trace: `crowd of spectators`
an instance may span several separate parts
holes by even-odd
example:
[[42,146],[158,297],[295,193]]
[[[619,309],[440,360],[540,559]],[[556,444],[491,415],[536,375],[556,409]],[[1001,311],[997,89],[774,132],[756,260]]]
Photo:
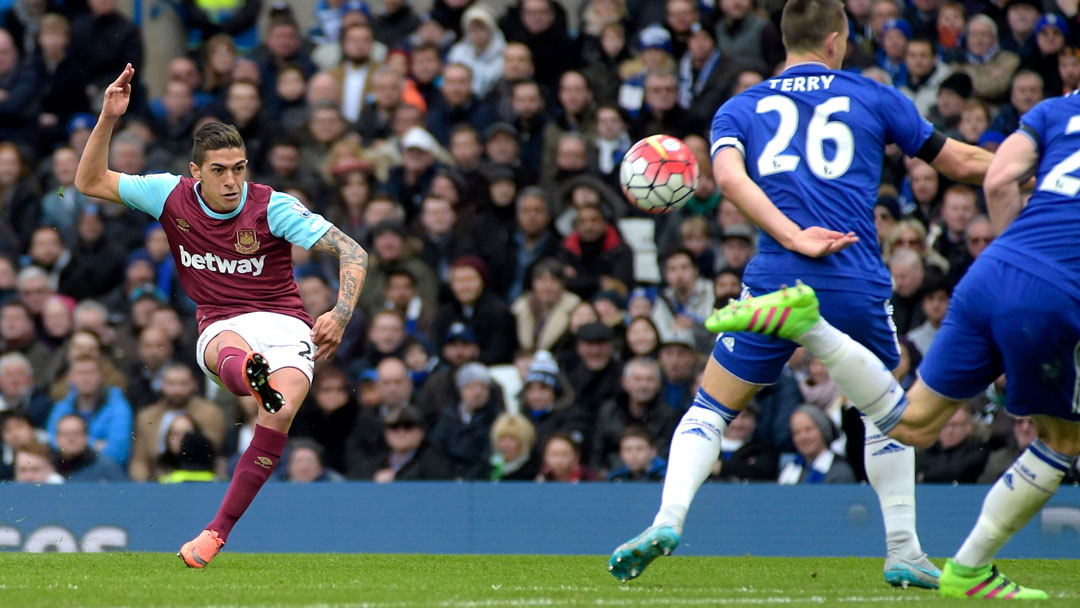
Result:
[[[191,134],[207,120],[232,122],[245,138],[252,179],[293,195],[364,245],[372,260],[359,306],[333,360],[317,367],[307,402],[295,421],[281,478],[294,481],[458,479],[564,481],[662,479],[671,432],[691,401],[714,342],[702,320],[740,293],[741,273],[755,251],[757,232],[702,171],[695,198],[674,214],[646,217],[622,200],[617,181],[619,161],[634,139],[660,132],[681,137],[708,168],[708,126],[719,104],[783,68],[777,0],[587,0],[571,9],[552,0],[521,0],[498,12],[474,0],[436,0],[429,13],[417,13],[407,0],[319,0],[310,16],[254,0],[181,1],[189,52],[156,66],[144,62],[140,29],[109,0],[0,0],[0,478],[41,483],[112,480],[183,482],[226,478],[254,432],[255,400],[234,397],[203,378],[194,359],[194,305],[179,286],[164,230],[147,215],[83,196],[74,186],[75,171],[106,85],[130,62],[137,68],[133,104],[113,139],[109,166],[124,173],[187,172]],[[851,36],[845,67],[905,92],[935,126],[956,138],[993,150],[1035,103],[1080,85],[1080,30],[1076,1],[847,0]],[[904,361],[895,373],[907,386],[947,311],[951,289],[993,237],[980,190],[956,184],[890,145],[875,210],[881,253],[894,279],[893,307]],[[862,424],[820,364],[799,351],[778,383],[765,388],[727,429],[713,477],[717,481],[842,482],[862,479]],[[991,482],[1034,437],[1031,422],[1002,412],[1003,379],[951,418],[938,443],[916,456],[920,482]],[[312,318],[334,306],[337,261],[294,248],[295,279]],[[150,70],[167,74],[162,90],[153,95],[139,78]]]

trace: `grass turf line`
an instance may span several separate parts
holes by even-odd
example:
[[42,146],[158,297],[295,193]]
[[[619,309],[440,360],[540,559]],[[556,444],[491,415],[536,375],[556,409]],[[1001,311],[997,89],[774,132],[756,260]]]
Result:
[[[85,606],[334,606],[362,608],[446,607],[459,608],[609,606],[876,606],[892,604],[927,606],[966,605],[970,602],[942,600],[935,591],[893,589],[883,582],[880,558],[848,558],[672,557],[656,561],[643,576],[622,585],[606,572],[606,557],[596,556],[461,555],[221,554],[206,570],[189,570],[173,555],[138,553],[60,554],[4,553],[0,555],[0,606],[41,608]],[[1052,600],[1036,605],[1080,607],[1080,562],[1065,560],[1001,560],[1001,570],[1018,582],[1047,590]]]

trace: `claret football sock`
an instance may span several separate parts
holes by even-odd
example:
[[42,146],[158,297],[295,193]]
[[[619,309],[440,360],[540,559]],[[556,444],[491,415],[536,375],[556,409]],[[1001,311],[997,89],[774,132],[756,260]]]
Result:
[[822,318],[795,340],[804,346],[826,366],[832,379],[851,402],[885,434],[899,423],[907,406],[907,400],[903,390],[877,356],[846,334],[838,330]]
[[999,478],[988,492],[976,524],[954,558],[955,563],[969,567],[981,567],[988,566],[1002,546],[1034,516],[1055,493],[1072,460],[1070,456],[1054,451],[1040,440],[1035,440]]
[[243,371],[244,362],[247,352],[240,348],[232,346],[227,346],[219,350],[217,375],[226,388],[236,396],[247,396],[251,394],[248,384],[245,379]]
[[232,528],[245,511],[278,464],[288,438],[287,434],[256,424],[254,435],[248,447],[239,459],[230,484],[217,515],[206,528],[217,532],[222,540],[226,541]]
[[654,520],[652,525],[670,525],[681,536],[686,515],[693,498],[703,482],[708,478],[720,454],[720,438],[727,425],[739,413],[724,406],[700,389],[694,403],[683,416],[673,435],[669,455],[667,473],[664,483],[661,507]]

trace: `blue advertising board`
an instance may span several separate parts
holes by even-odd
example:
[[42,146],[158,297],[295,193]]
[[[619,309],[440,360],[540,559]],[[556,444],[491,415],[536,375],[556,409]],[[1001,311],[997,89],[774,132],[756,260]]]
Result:
[[[486,553],[605,554],[649,524],[660,500],[659,484],[406,483],[380,484],[359,483],[267,484],[229,538],[230,552]],[[131,551],[174,552],[211,520],[228,486],[219,483],[171,485],[121,483],[54,486],[1,485],[0,493],[0,551]],[[688,519],[680,555],[839,556],[881,556],[884,551],[884,534],[876,495],[868,485],[796,486],[706,484],[698,494]],[[932,556],[952,555],[974,523],[988,486],[923,486],[918,486],[918,526],[924,549]],[[1080,488],[1063,487],[1042,512],[1005,547],[1001,557],[1080,558]]]

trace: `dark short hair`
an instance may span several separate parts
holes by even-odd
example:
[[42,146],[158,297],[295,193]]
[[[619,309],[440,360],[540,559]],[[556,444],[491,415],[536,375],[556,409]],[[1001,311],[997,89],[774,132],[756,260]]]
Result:
[[843,32],[846,16],[844,7],[840,0],[789,0],[782,11],[781,28],[784,44],[789,53],[813,50],[818,48],[832,32]]
[[688,258],[692,265],[695,265],[695,256],[688,248],[679,246],[671,249],[664,253],[662,260],[662,265],[666,265],[667,262],[674,257],[682,255]]
[[545,273],[552,275],[556,280],[565,285],[564,264],[556,258],[552,257],[547,257],[541,259],[532,265],[530,272],[530,282],[536,279],[540,274]]
[[192,151],[192,161],[197,165],[201,166],[205,161],[207,152],[213,150],[237,148],[247,151],[242,137],[234,126],[219,122],[211,122],[204,125],[195,133]]
[[621,447],[622,441],[628,438],[642,438],[651,448],[656,446],[655,437],[645,428],[639,425],[630,425],[624,429],[620,436],[619,443]]

